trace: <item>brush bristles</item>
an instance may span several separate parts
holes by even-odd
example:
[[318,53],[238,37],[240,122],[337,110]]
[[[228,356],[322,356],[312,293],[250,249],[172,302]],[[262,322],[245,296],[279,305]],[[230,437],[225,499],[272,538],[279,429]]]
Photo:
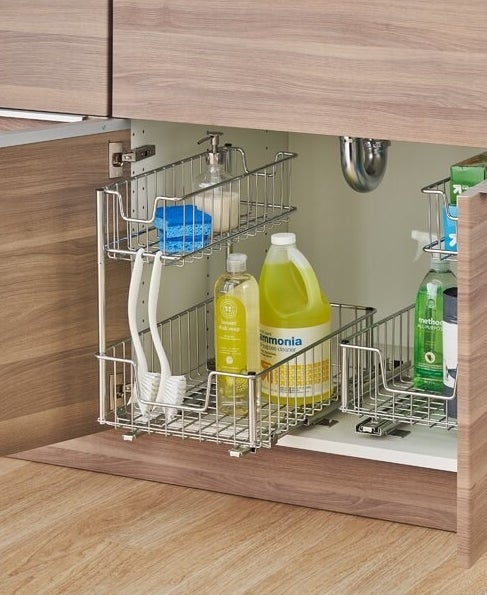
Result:
[[146,404],[141,402],[141,400],[154,402],[156,400],[160,383],[160,373],[148,372],[141,376],[142,377],[136,385],[136,399],[142,414],[146,417],[150,413],[151,407]]
[[[186,392],[186,376],[169,376],[168,378],[163,378],[160,384],[157,400],[159,403],[179,405],[183,402]],[[177,408],[165,407],[164,412],[167,422],[175,418],[177,414]]]

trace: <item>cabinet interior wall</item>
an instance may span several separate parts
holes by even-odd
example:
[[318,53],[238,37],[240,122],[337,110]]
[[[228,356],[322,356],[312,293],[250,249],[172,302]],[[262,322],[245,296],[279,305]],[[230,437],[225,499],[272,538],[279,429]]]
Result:
[[[479,147],[464,147],[393,141],[389,150],[387,170],[382,182],[373,192],[361,194],[349,188],[341,172],[338,137],[222,127],[222,142],[228,142],[246,149],[251,166],[271,161],[278,150],[287,149],[299,153],[291,168],[291,197],[298,211],[289,218],[288,230],[296,232],[299,246],[311,262],[323,288],[331,301],[377,307],[378,316],[385,316],[413,302],[417,288],[429,264],[429,256],[423,253],[416,261],[417,245],[411,238],[411,229],[428,230],[428,211],[427,200],[420,190],[428,184],[448,176],[450,164],[481,151]],[[135,174],[198,152],[202,149],[195,143],[208,131],[206,126],[150,121],[132,120],[132,146],[150,143],[156,144],[156,156],[135,165],[133,170]],[[225,253],[224,249],[211,257],[184,267],[167,267],[160,308],[160,317],[165,318],[210,295],[216,278],[224,269]],[[280,226],[234,245],[234,250],[248,253],[248,270],[258,278],[272,232],[286,229]]]

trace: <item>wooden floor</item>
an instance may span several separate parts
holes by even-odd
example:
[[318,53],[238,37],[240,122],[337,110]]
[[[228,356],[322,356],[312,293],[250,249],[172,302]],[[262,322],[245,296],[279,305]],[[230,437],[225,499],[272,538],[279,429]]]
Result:
[[187,594],[373,594],[487,594],[487,555],[469,570],[462,570],[455,560],[455,535],[451,533],[241,497],[7,458],[0,458],[0,590],[1,594]]

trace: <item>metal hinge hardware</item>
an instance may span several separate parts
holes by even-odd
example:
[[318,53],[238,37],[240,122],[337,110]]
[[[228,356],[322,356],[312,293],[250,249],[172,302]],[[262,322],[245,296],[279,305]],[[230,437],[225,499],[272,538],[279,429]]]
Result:
[[109,178],[114,178],[122,176],[123,165],[126,163],[131,163],[140,161],[156,154],[155,145],[145,145],[132,149],[128,151],[124,151],[122,142],[109,142]]
[[380,437],[389,436],[404,437],[409,434],[409,431],[400,429],[402,422],[400,421],[377,419],[371,417],[367,417],[359,422],[356,426],[356,432],[358,433],[367,434]]

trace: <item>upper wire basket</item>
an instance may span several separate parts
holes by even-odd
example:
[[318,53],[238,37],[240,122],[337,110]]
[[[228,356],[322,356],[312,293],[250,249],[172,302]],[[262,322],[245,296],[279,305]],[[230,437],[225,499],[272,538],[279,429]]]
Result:
[[458,219],[457,206],[451,204],[449,199],[450,189],[450,178],[446,178],[422,188],[421,191],[428,199],[429,243],[423,248],[425,252],[439,254],[443,258],[447,257],[454,261],[457,259],[458,252],[457,245],[457,223]]
[[[98,207],[99,227],[103,249],[109,258],[131,260],[139,249],[143,248],[145,257],[152,257],[160,250],[165,264],[177,263],[210,254],[213,250],[254,234],[262,228],[284,220],[296,208],[289,204],[290,161],[298,154],[281,151],[275,155],[274,161],[254,169],[248,167],[245,151],[239,147],[225,146],[225,161],[230,178],[226,181],[207,187],[202,191],[193,189],[194,180],[207,167],[206,152],[201,153],[115,183],[98,191],[102,203]],[[170,226],[171,207],[180,206],[178,224],[176,228]],[[213,213],[213,218],[203,215],[201,211]]]

